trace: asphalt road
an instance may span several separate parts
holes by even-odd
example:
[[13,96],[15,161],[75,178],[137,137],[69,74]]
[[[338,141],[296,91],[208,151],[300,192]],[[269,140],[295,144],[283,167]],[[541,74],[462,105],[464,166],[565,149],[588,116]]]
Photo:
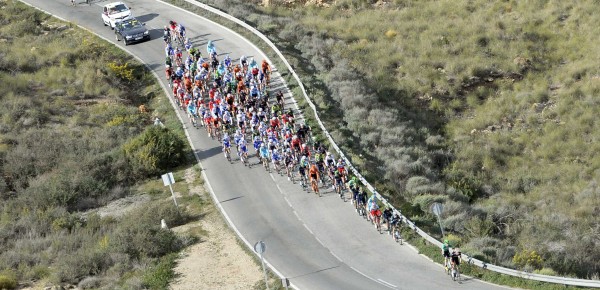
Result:
[[[501,287],[465,277],[460,283],[452,282],[439,266],[419,255],[409,246],[396,244],[390,236],[377,233],[374,228],[355,213],[349,202],[343,202],[329,189],[321,189],[326,193],[321,197],[302,191],[298,184],[293,184],[284,177],[267,173],[259,164],[250,169],[237,162],[230,164],[221,154],[219,142],[209,139],[203,129],[194,129],[184,117],[186,127],[211,188],[225,213],[246,241],[253,243],[262,239],[267,245],[265,259],[299,289],[462,289],[497,289]],[[206,41],[214,40],[219,54],[229,53],[235,61],[242,55],[251,56],[260,61],[264,58],[263,54],[247,41],[228,30],[207,20],[155,0],[132,0],[126,2],[132,9],[134,16],[146,23],[152,37],[151,41],[127,46],[126,50],[140,58],[163,79],[164,48],[161,29],[171,19],[184,23],[194,44],[200,47],[206,56]],[[68,0],[25,0],[25,2],[84,27],[122,47],[123,43],[114,41],[114,33],[101,22],[101,6],[111,1],[92,0],[92,5],[86,5],[83,0],[73,7]],[[286,89],[275,74],[274,82],[278,89]],[[288,105],[293,105],[289,95],[286,101]],[[250,163],[258,162],[254,157]]]

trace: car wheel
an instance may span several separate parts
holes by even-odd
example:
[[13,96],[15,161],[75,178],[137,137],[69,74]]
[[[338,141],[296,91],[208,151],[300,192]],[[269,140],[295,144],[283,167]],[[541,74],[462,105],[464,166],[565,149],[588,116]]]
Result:
[[102,21],[104,26],[107,26],[107,24],[103,19]]

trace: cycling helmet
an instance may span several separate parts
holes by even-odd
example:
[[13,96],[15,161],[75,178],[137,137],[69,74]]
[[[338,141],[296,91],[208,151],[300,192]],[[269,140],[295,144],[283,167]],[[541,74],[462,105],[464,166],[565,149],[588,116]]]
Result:
[[444,241],[445,244],[448,244],[449,242],[446,238]]

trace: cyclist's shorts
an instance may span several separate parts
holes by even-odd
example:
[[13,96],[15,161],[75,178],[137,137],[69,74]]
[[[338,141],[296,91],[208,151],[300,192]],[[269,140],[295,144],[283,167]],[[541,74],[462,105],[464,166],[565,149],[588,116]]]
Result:
[[312,174],[310,175],[312,179],[316,179],[317,177],[317,175],[316,174]]
[[450,256],[450,252],[449,251],[445,251],[444,250],[443,255],[445,258],[449,258]]
[[374,210],[371,210],[370,212],[372,216],[375,216],[380,217],[382,214],[380,210],[378,209]]

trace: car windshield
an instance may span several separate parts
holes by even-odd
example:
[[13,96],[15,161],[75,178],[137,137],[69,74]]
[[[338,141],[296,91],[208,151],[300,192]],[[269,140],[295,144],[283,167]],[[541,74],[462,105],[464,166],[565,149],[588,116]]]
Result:
[[141,25],[141,24],[138,20],[134,19],[132,20],[121,22],[121,25],[123,29],[129,29],[142,26]]
[[120,13],[120,12],[124,12],[130,10],[123,4],[119,4],[109,9],[109,14]]

